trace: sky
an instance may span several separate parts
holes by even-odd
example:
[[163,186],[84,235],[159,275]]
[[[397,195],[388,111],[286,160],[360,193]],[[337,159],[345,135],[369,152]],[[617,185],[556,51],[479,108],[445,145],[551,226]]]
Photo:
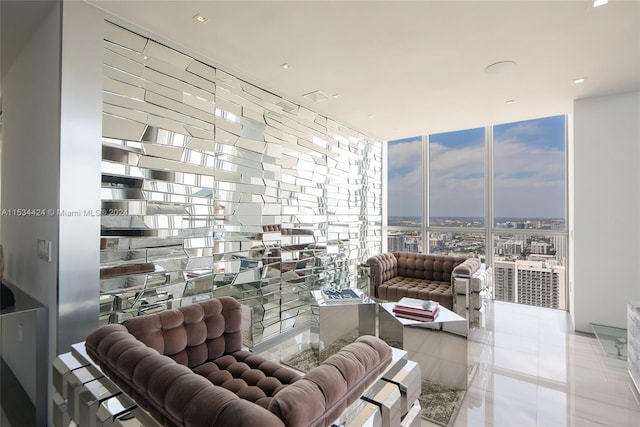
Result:
[[[494,217],[549,218],[565,218],[565,116],[550,117],[494,126]],[[482,217],[484,213],[485,159],[484,128],[429,135],[431,204],[431,216],[443,216]],[[420,216],[422,211],[421,154],[421,137],[388,142],[388,216]]]

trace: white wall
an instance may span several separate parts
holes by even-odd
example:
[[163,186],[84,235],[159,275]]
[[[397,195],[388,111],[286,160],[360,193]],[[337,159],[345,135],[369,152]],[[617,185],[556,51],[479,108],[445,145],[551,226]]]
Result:
[[99,211],[101,204],[100,197],[102,146],[102,110],[104,15],[102,11],[83,2],[64,0],[62,20],[62,60],[60,114],[60,143],[59,208],[65,212],[81,212],[79,216],[59,215],[58,276],[58,309],[57,354],[70,351],[70,345],[82,341],[98,324],[100,244],[100,216],[86,213]]
[[[1,207],[4,213],[1,225],[1,237],[6,263],[4,279],[48,308],[48,366],[49,419],[51,415],[51,364],[57,354],[70,351],[69,344],[81,341],[97,326],[99,285],[99,248],[100,216],[64,216],[59,211],[100,211],[103,12],[83,2],[71,1],[49,1],[17,2],[3,0],[1,13],[3,122],[1,172],[2,176]],[[36,373],[32,361],[15,355],[6,355],[7,359],[21,361],[10,368],[30,394]],[[38,238],[51,242],[51,261],[38,257]],[[3,356],[12,349],[21,349],[3,341]],[[17,216],[19,209],[32,209],[30,214]],[[8,336],[17,335],[12,331],[7,331]],[[35,352],[35,348],[21,350]]]
[[[58,224],[55,215],[16,216],[17,209],[58,209],[60,84],[60,5],[55,2],[35,2],[28,9],[19,3],[2,1],[2,94],[3,98],[2,179],[1,207],[5,212],[2,221],[1,235],[6,265],[3,278],[48,307],[49,343],[49,357],[52,361],[57,320],[57,257],[54,251],[50,264],[37,258],[37,239],[47,239],[55,249],[58,243]],[[8,365],[27,391],[32,390],[36,372],[33,365],[22,359],[23,363]],[[10,356],[8,351],[35,351],[35,347],[28,349],[3,341],[3,358],[21,361],[20,355]],[[39,18],[31,22],[29,11]]]
[[574,177],[574,314],[575,328],[579,331],[591,332],[590,322],[625,328],[627,301],[640,299],[640,190],[640,91],[623,94],[577,100],[574,104]]

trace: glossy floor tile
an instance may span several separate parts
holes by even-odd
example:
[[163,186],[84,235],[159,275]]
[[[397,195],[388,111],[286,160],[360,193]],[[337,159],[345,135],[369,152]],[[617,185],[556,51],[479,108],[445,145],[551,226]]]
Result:
[[[562,427],[566,426],[579,427],[603,426],[620,427],[640,427],[640,408],[639,399],[628,374],[626,361],[606,356],[594,336],[573,332],[569,314],[563,311],[495,301],[489,302],[484,320],[484,327],[472,329],[468,341],[468,361],[477,363],[477,370],[452,427]],[[308,346],[309,333],[305,332],[288,338],[260,353],[273,360],[283,360]],[[423,420],[422,427],[436,426]]]
[[[472,330],[469,337],[469,360],[478,363],[478,368],[453,427],[473,426],[520,427],[601,426],[622,427],[640,426],[640,406],[637,395],[628,373],[626,361],[606,356],[594,336],[572,332],[569,314],[563,311],[493,301],[489,306],[485,317],[486,327]],[[423,426],[432,425],[423,421]]]

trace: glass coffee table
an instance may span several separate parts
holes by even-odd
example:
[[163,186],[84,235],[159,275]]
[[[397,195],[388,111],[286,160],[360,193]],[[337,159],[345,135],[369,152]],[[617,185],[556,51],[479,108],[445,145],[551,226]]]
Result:
[[380,304],[379,317],[379,337],[391,345],[407,351],[409,359],[417,362],[420,367],[423,378],[441,384],[461,390],[467,390],[467,376],[468,370],[467,347],[468,324],[465,318],[441,306],[435,321],[423,322],[397,317],[393,312],[394,302]]

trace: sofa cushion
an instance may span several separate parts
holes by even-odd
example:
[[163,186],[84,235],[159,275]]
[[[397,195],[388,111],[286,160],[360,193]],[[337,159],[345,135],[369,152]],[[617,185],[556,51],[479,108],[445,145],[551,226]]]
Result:
[[[330,425],[346,408],[350,404],[360,397],[365,388],[373,382],[382,372],[391,360],[391,348],[381,340],[372,336],[364,336],[344,347],[337,353],[329,357],[319,366],[312,369],[299,380],[277,392],[269,405],[268,409],[282,419],[288,427],[308,427]],[[305,402],[305,410],[301,412],[300,407],[301,402]]]
[[463,263],[467,258],[461,257],[428,254],[404,252],[394,252],[393,254],[397,259],[397,275],[411,278],[426,279],[430,281],[446,282],[450,283],[453,270],[456,266]]
[[266,408],[275,394],[285,386],[291,384],[299,379],[301,375],[295,371],[247,351],[239,351],[205,363],[192,369],[194,372],[206,378],[213,384],[224,388],[232,392],[241,398],[258,404]]
[[404,297],[436,301],[447,308],[451,309],[453,302],[452,289],[449,282],[432,281],[424,279],[419,279],[408,277],[397,276],[381,284],[378,288],[378,297],[387,301],[398,301]]
[[238,301],[229,297],[221,297],[198,304],[194,304],[176,309],[163,311],[159,313],[128,319],[122,323],[132,335],[149,347],[154,349],[160,353],[170,357],[180,364],[190,367],[198,366],[209,360],[240,350],[242,346],[241,321],[241,307]]

